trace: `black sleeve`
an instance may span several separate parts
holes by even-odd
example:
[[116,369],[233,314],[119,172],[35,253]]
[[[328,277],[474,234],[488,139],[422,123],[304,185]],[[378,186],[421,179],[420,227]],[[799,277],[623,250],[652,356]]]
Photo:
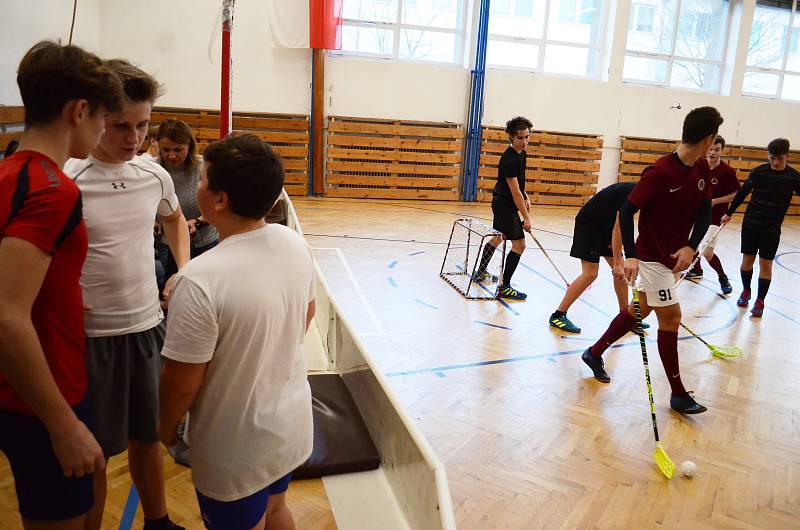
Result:
[[735,211],[742,203],[747,197],[753,189],[754,185],[751,178],[746,180],[733,199],[729,205],[726,215],[732,216]]
[[637,256],[634,235],[634,216],[638,208],[627,199],[619,209],[619,219],[623,245],[626,258],[636,258]]
[[710,225],[712,213],[711,199],[706,199],[699,210],[697,214],[692,232],[688,243],[693,249],[697,249],[706,233]]

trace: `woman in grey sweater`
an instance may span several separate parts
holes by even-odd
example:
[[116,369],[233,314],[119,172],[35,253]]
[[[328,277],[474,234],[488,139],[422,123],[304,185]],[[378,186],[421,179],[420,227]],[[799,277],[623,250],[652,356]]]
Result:
[[[196,192],[203,163],[201,158],[197,155],[197,144],[191,129],[185,122],[173,119],[167,119],[159,126],[156,138],[159,148],[158,162],[168,171],[172,178],[181,209],[187,219],[191,240],[191,259],[218,245],[219,238],[216,229],[202,218],[196,200]],[[177,267],[167,247],[166,252],[166,260],[162,262],[165,269],[165,280],[177,271]],[[164,259],[164,250],[159,250],[160,258]]]

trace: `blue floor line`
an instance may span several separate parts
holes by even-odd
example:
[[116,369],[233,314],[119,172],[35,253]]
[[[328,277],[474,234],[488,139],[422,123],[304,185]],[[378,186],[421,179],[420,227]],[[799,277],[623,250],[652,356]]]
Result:
[[[442,372],[493,365],[529,361],[571,355],[584,352],[585,348],[581,349],[556,352],[541,354],[536,354],[484,361],[480,361],[455,365],[448,365],[436,367],[386,373],[385,377],[394,377]],[[613,349],[639,345],[638,341],[627,342],[613,345],[608,349]]]
[[394,287],[399,287],[399,285],[398,285],[393,277],[389,277],[388,280],[390,284]]
[[393,268],[398,264],[398,261],[396,260],[394,261],[392,261],[388,266],[388,268],[392,269]]
[[[386,377],[394,377],[406,375],[426,374],[461,369],[481,367],[491,365],[536,360],[569,355],[577,353],[582,353],[584,349],[542,354],[535,354],[501,359],[461,364],[386,373]],[[697,333],[701,337],[707,337],[729,328],[735,323],[739,314],[731,300],[725,298],[726,305],[729,309],[731,315],[727,322],[716,328],[705,332]],[[614,344],[609,349],[638,345],[639,341]],[[716,289],[702,283],[691,282],[697,285],[716,294]],[[780,315],[800,325],[800,322],[785,314],[776,310],[774,311]],[[678,337],[679,341],[691,340],[695,338],[691,335]],[[531,271],[559,287],[561,287],[532,269]],[[572,340],[585,340],[582,338],[569,336]],[[647,338],[648,342],[652,344],[654,340]],[[597,308],[601,313],[605,312]]]
[[414,297],[414,301],[424,306],[432,309],[436,310],[440,309],[438,307],[431,304],[423,301],[419,299],[415,298]]
[[121,530],[131,530],[139,502],[139,496],[136,487],[132,483],[120,522],[118,529]]
[[781,257],[785,255],[794,254],[800,254],[800,251],[788,251],[790,252],[785,252],[775,255],[774,262],[782,268],[796,275],[800,276],[800,272],[797,271],[781,263]]
[[500,325],[490,323],[478,320],[473,320],[473,322],[487,326],[511,331],[513,329],[512,328]]

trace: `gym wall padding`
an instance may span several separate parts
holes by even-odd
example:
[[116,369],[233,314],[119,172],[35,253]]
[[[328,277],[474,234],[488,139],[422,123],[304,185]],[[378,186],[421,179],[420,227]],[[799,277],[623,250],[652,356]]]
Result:
[[306,462],[293,472],[293,478],[298,479],[318,478],[323,476],[372,470],[377,469],[380,465],[381,458],[355,403],[340,374],[312,374],[308,378],[312,393],[313,405],[314,437],[312,454]]
[[[602,154],[603,140],[601,136],[543,131],[532,131],[527,151],[526,190],[533,205],[543,205],[581,206],[596,193]],[[508,135],[502,127],[483,127],[478,186],[478,201],[491,202],[492,192],[497,179],[497,168],[500,156],[509,144]]]

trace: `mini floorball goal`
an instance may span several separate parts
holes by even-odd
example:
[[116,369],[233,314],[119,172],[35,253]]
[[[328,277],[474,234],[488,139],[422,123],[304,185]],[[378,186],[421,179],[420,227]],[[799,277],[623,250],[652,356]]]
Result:
[[[497,298],[504,267],[506,243],[499,232],[476,220],[462,217],[454,222],[439,276],[453,287],[466,298],[472,300],[488,300]],[[496,237],[500,238],[500,242],[485,268],[486,274],[478,278],[484,246]]]

